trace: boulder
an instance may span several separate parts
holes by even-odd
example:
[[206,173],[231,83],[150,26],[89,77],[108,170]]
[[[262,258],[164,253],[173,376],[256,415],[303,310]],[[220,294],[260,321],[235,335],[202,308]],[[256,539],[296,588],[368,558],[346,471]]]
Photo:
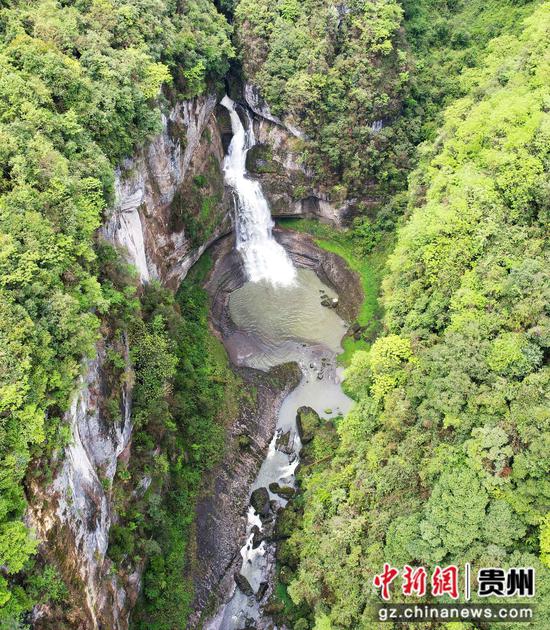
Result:
[[288,431],[279,435],[276,441],[276,449],[288,455],[290,455],[293,451],[293,444],[294,440],[291,440],[291,433],[292,432]]
[[247,596],[253,596],[254,592],[247,578],[239,573],[234,574],[234,579],[237,586],[242,593]]
[[272,493],[276,494],[285,500],[289,500],[295,493],[295,489],[289,486],[282,486],[275,482],[269,485],[269,489]]
[[303,444],[306,444],[312,440],[314,431],[320,426],[320,418],[316,411],[310,407],[303,406],[298,409],[296,419],[297,431]]
[[253,491],[250,499],[250,503],[254,509],[261,517],[265,517],[269,515],[270,509],[270,497],[267,488],[262,487]]
[[261,582],[257,591],[256,596],[257,601],[261,601],[265,595],[267,591],[268,587],[268,583],[266,582]]
[[252,541],[252,545],[253,549],[255,549],[259,547],[261,543],[265,540],[265,536],[259,528],[258,526],[254,525],[251,531],[253,535]]

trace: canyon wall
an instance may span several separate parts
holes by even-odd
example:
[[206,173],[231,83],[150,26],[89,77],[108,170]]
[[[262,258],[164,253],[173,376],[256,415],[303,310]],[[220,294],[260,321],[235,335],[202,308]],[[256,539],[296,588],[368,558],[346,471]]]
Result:
[[166,115],[162,117],[163,130],[152,142],[134,157],[125,161],[117,171],[115,184],[116,203],[103,231],[106,238],[126,250],[129,262],[135,265],[142,283],[156,278],[166,286],[176,289],[190,268],[208,246],[223,234],[231,230],[230,204],[224,190],[222,169],[223,149],[219,128],[214,114],[217,100],[215,94],[179,103]]
[[254,131],[257,143],[247,154],[247,170],[260,180],[264,192],[270,204],[273,216],[281,218],[286,217],[303,217],[312,218],[338,225],[343,225],[353,206],[353,200],[331,201],[327,191],[315,182],[313,174],[304,167],[300,160],[300,152],[303,147],[304,134],[289,121],[274,116],[256,88],[249,84],[245,84],[243,91],[245,102],[254,113]]
[[[118,630],[126,628],[129,611],[139,588],[139,575],[130,576],[124,588],[111,570],[112,564],[106,556],[110,526],[116,517],[111,506],[111,491],[119,457],[127,451],[131,435],[130,407],[131,399],[131,382],[127,343],[124,341],[127,377],[122,388],[120,420],[107,422],[101,406],[107,384],[104,372],[105,350],[103,343],[98,344],[96,357],[85,364],[85,370],[65,419],[70,429],[69,443],[62,453],[54,454],[53,468],[57,471],[51,484],[43,487],[38,483],[31,483],[29,490],[33,497],[26,517],[41,541],[46,541],[46,557],[56,564],[69,585],[71,600],[74,605],[63,613],[71,628],[83,629],[107,627]],[[33,612],[34,628],[55,628],[57,611],[38,606]]]
[[[119,421],[113,422],[101,406],[112,384],[105,363],[105,341],[100,341],[94,358],[83,365],[83,374],[65,419],[70,431],[67,447],[49,462],[54,478],[29,481],[30,507],[26,518],[43,543],[43,554],[58,566],[69,586],[71,605],[60,613],[38,605],[33,612],[33,628],[44,630],[60,629],[60,619],[81,630],[125,630],[141,585],[140,566],[120,578],[106,554],[110,526],[118,520],[111,501],[118,461],[131,456],[131,414],[132,374],[126,341],[125,349],[127,376],[124,381]],[[224,187],[222,162],[230,137],[230,128],[214,94],[178,103],[162,116],[162,131],[116,170],[115,201],[98,236],[115,245],[135,268],[141,284],[156,280],[175,290],[195,262],[211,244],[232,230],[232,194]],[[347,207],[335,208],[311,182],[310,174],[298,163],[300,132],[272,116],[251,85],[244,87],[245,100],[254,113],[254,129],[260,149],[250,156],[251,172],[261,179],[275,216],[308,216],[340,224]],[[198,609],[205,605],[210,590],[225,572],[223,563],[233,561],[237,540],[227,545],[225,553],[213,553],[211,563],[208,554],[210,535],[205,521],[229,502],[223,500],[224,486],[228,497],[234,494],[237,467],[206,496],[199,505],[199,541],[205,552],[205,564],[196,579]],[[273,420],[274,410],[282,398],[282,392],[269,394],[266,382],[265,408],[252,419],[250,410],[239,418],[228,436],[229,448],[245,426],[256,436],[260,452],[269,440],[269,421],[264,425],[257,420],[267,414]],[[244,457],[248,478],[260,461],[259,454]],[[270,167],[265,169],[263,153],[269,152]],[[237,515],[236,508],[227,512]]]
[[[117,517],[112,506],[112,486],[119,458],[130,457],[132,376],[127,346],[125,352],[128,377],[124,379],[119,423],[107,417],[101,406],[112,384],[105,368],[105,343],[100,341],[94,358],[86,362],[71,405],[64,417],[71,433],[64,453],[55,453],[50,466],[55,471],[51,482],[29,481],[29,493],[33,496],[26,519],[44,545],[43,553],[58,566],[70,589],[71,606],[63,612],[63,618],[73,629],[93,629],[126,630],[129,614],[140,589],[140,570],[126,575],[122,584],[106,554],[110,527]],[[156,279],[166,286],[176,289],[192,265],[215,239],[232,230],[230,197],[224,190],[222,167],[223,149],[215,114],[216,96],[211,95],[178,104],[162,117],[162,132],[117,170],[115,185],[116,198],[100,236],[116,246],[136,269],[142,284]],[[33,612],[33,627],[47,629],[60,628],[57,612],[38,605]]]
[[[238,415],[230,424],[226,433],[226,448],[221,462],[215,469],[205,475],[202,493],[198,501],[195,542],[201,561],[192,573],[195,588],[194,610],[188,628],[198,628],[208,615],[230,599],[235,589],[234,575],[240,571],[242,560],[240,551],[246,540],[246,517],[250,494],[249,489],[265,456],[274,432],[280,407],[285,397],[301,381],[302,375],[297,363],[279,365],[268,372],[246,368],[234,368],[249,391],[254,393],[246,404],[242,405]],[[343,319],[350,322],[355,319],[364,297],[359,278],[338,255],[319,249],[312,237],[304,233],[276,228],[273,236],[285,249],[296,267],[310,269],[328,286],[334,289],[340,297],[336,310]],[[249,336],[237,333],[229,312],[229,296],[247,281],[239,255],[233,246],[232,239],[228,237],[220,240],[215,246],[215,264],[205,285],[211,299],[211,324],[219,338],[223,341],[230,357],[235,358],[230,347],[242,349],[244,343],[251,353],[260,350]]]

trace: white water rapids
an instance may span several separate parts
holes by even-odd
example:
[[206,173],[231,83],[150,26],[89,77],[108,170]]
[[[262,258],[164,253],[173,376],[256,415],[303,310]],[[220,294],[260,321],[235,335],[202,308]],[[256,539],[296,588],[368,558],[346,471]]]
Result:
[[248,150],[256,144],[251,116],[245,109],[248,120],[248,129],[245,130],[233,101],[226,94],[220,103],[229,111],[233,135],[224,164],[225,181],[235,190],[238,208],[236,219],[236,246],[242,257],[248,279],[252,282],[267,281],[272,285],[287,286],[295,281],[296,271],[286,251],[273,238],[272,233],[273,223],[268,203],[263,194],[260,183],[247,175],[246,166],[246,157]]
[[312,269],[296,269],[286,251],[272,237],[273,224],[268,205],[259,183],[248,176],[246,170],[246,153],[255,143],[251,115],[245,110],[248,122],[246,131],[231,99],[226,96],[221,103],[229,110],[234,135],[224,162],[225,180],[234,189],[237,197],[236,240],[237,248],[241,254],[249,281],[230,295],[228,307],[235,330],[223,340],[232,362],[238,365],[264,370],[292,361],[298,364],[302,372],[302,381],[284,400],[278,414],[276,429],[265,458],[250,488],[250,494],[257,490],[268,494],[270,502],[269,513],[258,514],[250,504],[247,512],[245,545],[240,550],[242,561],[235,581],[244,581],[246,588],[235,586],[232,596],[219,607],[215,615],[204,626],[205,630],[239,630],[277,628],[263,610],[272,592],[275,575],[276,544],[272,538],[278,512],[288,501],[274,490],[295,488],[295,474],[302,445],[296,423],[297,410],[303,406],[311,407],[327,422],[332,422],[349,411],[352,402],[343,392],[341,386],[342,370],[337,366],[336,357],[341,350],[340,343],[347,327],[334,309],[321,304],[323,296],[337,303],[337,294],[322,283]]

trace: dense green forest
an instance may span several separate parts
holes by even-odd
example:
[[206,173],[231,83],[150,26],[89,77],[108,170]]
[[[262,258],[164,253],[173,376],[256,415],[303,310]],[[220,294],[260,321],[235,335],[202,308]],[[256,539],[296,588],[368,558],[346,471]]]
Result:
[[304,162],[315,170],[320,181],[331,190],[333,196],[378,196],[393,189],[406,171],[408,156],[408,141],[401,126],[395,125],[379,133],[372,128],[374,122],[397,114],[408,91],[409,57],[399,44],[402,37],[401,27],[403,8],[397,0],[381,2],[352,1],[338,7],[330,2],[288,0],[274,3],[267,0],[242,0],[236,6],[235,13],[245,75],[260,87],[263,95],[276,115],[288,115],[310,137],[303,154]]
[[339,445],[332,464],[311,465],[301,474],[304,492],[299,508],[301,527],[295,528],[281,555],[285,582],[297,608],[290,608],[295,623],[305,628],[315,620],[315,629],[371,627],[374,604],[379,601],[372,588],[372,578],[386,560],[397,566],[471,563],[475,566],[535,566],[538,574],[538,625],[544,627],[550,623],[548,558],[549,446],[548,308],[550,287],[548,246],[550,119],[548,115],[550,8],[545,4],[509,33],[490,41],[480,60],[461,75],[459,91],[465,96],[451,101],[432,140],[419,149],[419,165],[409,179],[408,210],[389,261],[383,289],[384,333],[369,350],[356,353],[347,372],[347,387],[358,405],[338,426]]
[[[415,146],[435,132],[437,113],[446,102],[463,93],[457,77],[462,68],[476,65],[486,43],[501,30],[515,27],[521,16],[529,13],[529,2],[499,1],[448,2],[444,0],[417,0],[351,1],[337,6],[330,2],[317,0],[297,1],[242,0],[236,4],[235,17],[245,76],[259,86],[275,114],[290,117],[308,136],[303,151],[303,162],[315,170],[319,179],[336,196],[356,196],[365,201],[383,201],[405,185]],[[381,129],[374,126],[375,121],[383,122]]]
[[[104,338],[113,388],[106,414],[120,414],[120,385],[124,376],[123,339],[128,339],[134,375],[134,450],[129,465],[118,470],[112,495],[121,520],[112,530],[108,554],[119,569],[145,561],[143,592],[133,616],[135,628],[184,628],[193,592],[185,573],[195,501],[202,473],[218,461],[224,445],[220,411],[237,402],[239,382],[228,369],[225,354],[208,332],[206,295],[200,287],[203,268],[175,294],[155,284],[141,290],[133,271],[96,233],[113,201],[114,168],[160,128],[160,112],[172,102],[217,89],[228,72],[257,84],[273,113],[305,131],[296,147],[319,187],[335,201],[351,200],[354,216],[350,228],[328,245],[339,253],[353,251],[353,263],[369,292],[377,290],[370,262],[388,257],[379,307],[371,293],[362,314],[377,340],[346,345],[347,388],[358,404],[335,425],[317,426],[299,476],[302,490],[284,516],[274,611],[295,630],[372,628],[373,576],[386,560],[396,565],[445,563],[537,567],[539,627],[550,625],[550,435],[548,358],[550,285],[547,241],[550,209],[550,5],[546,2],[523,0],[351,0],[337,5],[327,0],[31,0],[3,0],[0,9],[0,627],[18,628],[23,614],[39,601],[61,607],[69,595],[54,566],[34,560],[38,543],[24,524],[26,475],[50,481],[49,460],[71,439],[63,419],[85,356],[93,356],[98,339]],[[152,476],[151,490],[137,502],[128,499],[143,474]]]
[[[131,284],[121,292],[110,282],[100,284],[101,264],[93,236],[112,197],[115,166],[160,127],[161,84],[171,86],[174,98],[187,98],[203,92],[208,82],[225,74],[232,53],[228,23],[209,0],[192,0],[180,8],[179,3],[156,0],[124,1],[81,0],[58,2],[47,0],[32,2],[3,2],[0,6],[0,146],[2,170],[0,176],[0,488],[0,564],[4,568],[0,580],[1,619],[13,620],[41,594],[36,586],[18,578],[11,589],[7,578],[23,570],[38,545],[20,520],[26,507],[22,482],[31,459],[65,444],[68,434],[61,420],[75,385],[83,355],[93,355],[101,319],[131,298]],[[135,303],[122,326],[141,316]]]

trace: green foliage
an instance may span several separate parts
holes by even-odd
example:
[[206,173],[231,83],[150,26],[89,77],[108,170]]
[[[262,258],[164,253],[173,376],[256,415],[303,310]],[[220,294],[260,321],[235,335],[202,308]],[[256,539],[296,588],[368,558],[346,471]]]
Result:
[[404,24],[407,41],[412,46],[415,67],[411,74],[410,93],[404,104],[406,117],[410,119],[410,130],[414,135],[414,143],[428,139],[433,140],[441,122],[440,110],[467,92],[466,86],[457,78],[462,70],[482,64],[488,42],[501,33],[517,33],[521,28],[523,17],[530,14],[537,3],[529,0],[477,0],[449,2],[438,0],[403,0]]
[[545,516],[545,517],[541,524],[540,531],[540,555],[541,561],[546,567],[550,568],[550,513]]
[[223,176],[220,170],[218,161],[212,155],[204,172],[193,177],[192,181],[183,185],[176,193],[171,206],[171,228],[174,232],[183,230],[192,247],[197,247],[205,243],[212,234],[220,219],[219,213],[214,212],[220,206],[224,189]]
[[[302,526],[290,537],[299,556],[298,571],[288,590],[295,604],[306,602],[315,611],[318,627],[372,628],[372,606],[378,601],[370,586],[384,561],[425,565],[471,562],[473,566],[534,566],[537,572],[537,628],[549,623],[548,523],[550,450],[549,369],[543,358],[548,356],[550,279],[547,242],[549,153],[549,57],[550,10],[546,2],[524,22],[519,36],[505,35],[489,43],[483,68],[466,70],[460,84],[467,94],[447,107],[437,138],[420,150],[420,164],[410,181],[408,220],[400,229],[383,288],[386,332],[368,351],[356,353],[348,370],[348,388],[358,403],[338,427],[340,444],[328,467],[321,467],[304,480],[304,512]],[[461,33],[451,40],[458,50],[470,43]]]
[[[188,98],[201,92],[208,81],[224,73],[232,53],[228,24],[209,0],[190,0],[181,11],[169,0],[112,0],[67,2],[37,1],[3,3],[0,13],[0,407],[1,426],[0,433],[0,560],[8,577],[20,571],[37,546],[20,521],[25,508],[22,482],[31,456],[63,445],[64,427],[59,425],[79,373],[82,356],[93,354],[102,315],[112,309],[112,315],[127,320],[136,304],[128,284],[120,291],[110,279],[103,287],[97,279],[104,252],[94,249],[94,233],[99,226],[105,206],[112,200],[113,167],[159,127],[160,117],[154,98],[162,99],[160,88],[174,80],[176,92]],[[29,602],[19,585],[9,595],[6,578],[1,577],[0,620],[14,620]],[[192,79],[185,80],[186,73],[193,71]],[[112,257],[106,264],[117,267]],[[170,370],[169,365],[154,368]]]
[[[223,451],[223,415],[235,407],[238,383],[227,364],[227,356],[207,330],[208,298],[200,283],[205,270],[204,264],[200,262],[176,295],[154,283],[145,287],[141,300],[141,313],[130,322],[130,345],[135,378],[132,413],[134,425],[133,452],[129,468],[118,470],[115,495],[121,522],[111,528],[108,554],[120,566],[143,559],[146,563],[142,596],[133,614],[133,627],[161,630],[185,628],[193,593],[192,581],[184,577],[191,557],[190,543],[197,495],[202,473],[217,463]],[[151,483],[144,495],[139,489],[139,480],[149,476]]]
[[28,580],[28,590],[33,600],[37,602],[44,603],[52,602],[56,604],[66,601],[68,596],[68,591],[64,582],[55,568],[51,566],[47,565],[42,568],[35,567]]
[[[476,0],[452,2],[437,0],[356,0],[338,5],[327,1],[287,2],[240,0],[235,8],[237,38],[241,48],[245,77],[258,86],[273,112],[301,128],[307,134],[302,143],[302,159],[316,174],[319,185],[328,188],[334,199],[354,198],[357,212],[368,215],[375,209],[380,210],[396,191],[405,189],[407,175],[416,159],[415,148],[421,140],[431,139],[440,122],[440,110],[467,90],[457,78],[461,70],[481,64],[486,43],[501,32],[517,32],[523,16],[529,14],[534,3],[511,0]],[[366,246],[371,247],[378,231],[368,231],[368,220],[364,226]]]
[[240,0],[234,9],[238,36],[242,50],[245,75],[261,88],[262,94],[276,115],[287,116],[309,136],[302,149],[305,164],[314,169],[320,183],[332,186],[333,194],[376,198],[403,184],[407,157],[407,140],[403,130],[386,126],[379,131],[372,125],[375,121],[388,119],[399,113],[400,101],[407,93],[409,62],[399,49],[402,8],[396,0],[372,1],[352,1],[337,7],[331,2],[297,1]]
[[167,399],[170,392],[170,384],[176,372],[177,357],[170,352],[170,343],[165,331],[165,322],[160,314],[147,324],[138,319],[131,334],[132,346],[131,354],[132,362],[136,375],[136,380],[133,397],[133,417],[135,425],[139,428],[144,422],[149,421],[154,417],[158,423],[167,423],[170,413]]
[[287,504],[277,518],[275,536],[278,541],[276,557],[277,561],[277,583],[268,604],[268,609],[276,623],[284,623],[293,628],[310,628],[314,625],[312,610],[304,599],[296,604],[289,595],[288,586],[296,577],[296,570],[299,566],[302,541],[301,531],[304,517],[304,495],[301,490],[302,486],[306,487],[316,482],[327,469],[334,453],[338,446],[338,438],[333,420],[323,420],[310,408],[304,407],[299,413],[303,431],[304,441],[300,454],[300,466],[297,473],[297,493]]
[[[300,143],[303,161],[334,199],[357,198],[353,228],[339,234],[322,225],[313,229],[320,245],[343,256],[361,276],[366,298],[358,323],[368,325],[377,313],[378,266],[401,214],[407,210],[384,286],[385,334],[370,348],[374,324],[359,343],[346,338],[345,363],[359,347],[347,372],[347,387],[358,403],[341,423],[322,425],[304,456],[301,493],[288,513],[292,535],[280,545],[278,603],[297,628],[362,628],[371,625],[372,575],[386,559],[398,563],[471,562],[475,565],[534,565],[538,571],[539,619],[548,622],[550,536],[548,318],[550,287],[546,232],[550,206],[548,167],[550,161],[548,4],[510,0],[360,0],[336,6],[328,1],[221,0],[217,6],[234,16],[246,76],[258,84],[274,113],[301,127],[307,135]],[[0,498],[0,626],[18,627],[22,614],[37,602],[62,603],[67,590],[54,569],[32,565],[37,542],[21,521],[26,507],[23,482],[30,459],[63,447],[70,435],[62,420],[83,356],[93,354],[102,317],[113,330],[104,367],[115,384],[127,377],[121,337],[128,333],[135,376],[133,457],[128,468],[120,468],[114,490],[121,521],[112,529],[109,553],[118,565],[146,564],[143,595],[134,616],[135,627],[161,630],[185,627],[193,590],[186,576],[194,509],[202,472],[217,464],[223,445],[222,411],[235,404],[238,383],[228,370],[223,350],[208,333],[206,296],[197,282],[185,285],[176,297],[152,283],[138,299],[134,274],[111,247],[93,240],[106,206],[112,201],[113,167],[158,129],[163,84],[174,97],[194,97],[227,72],[232,53],[229,24],[210,0],[76,0],[3,3],[0,16]],[[173,218],[195,244],[211,235],[222,187],[213,164],[175,199]],[[115,392],[105,403],[106,414],[114,419],[121,409]],[[419,165],[404,196],[408,171],[417,158]],[[145,477],[152,480],[146,492],[136,487]]]

